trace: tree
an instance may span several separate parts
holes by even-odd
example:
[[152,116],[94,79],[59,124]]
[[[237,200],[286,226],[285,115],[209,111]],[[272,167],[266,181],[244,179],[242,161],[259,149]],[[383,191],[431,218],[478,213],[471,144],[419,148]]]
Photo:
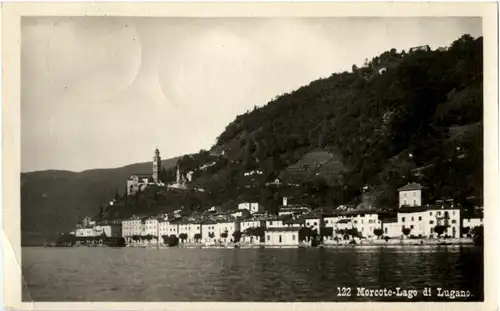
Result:
[[201,240],[202,237],[200,233],[196,233],[194,236],[195,241],[197,241]]
[[404,227],[402,229],[402,233],[406,236],[404,237],[408,237],[409,233],[410,235],[411,230],[410,228]]
[[377,235],[377,239],[379,239],[383,234],[383,230],[380,228],[375,228],[373,232],[376,237]]
[[474,244],[483,246],[482,245],[484,244],[484,230],[483,225],[479,225],[481,226],[477,226],[472,229],[472,232]]
[[470,227],[463,227],[461,231],[462,235],[467,235],[469,234],[471,230],[470,231]]
[[181,233],[180,235],[179,233],[179,238],[183,243],[188,239],[188,235],[185,233]]
[[321,232],[321,236],[323,237],[328,236],[332,236],[333,234],[333,227],[325,227],[323,228],[322,228]]
[[177,240],[179,240],[176,235],[171,235],[169,236],[165,235],[161,237],[163,238],[165,244],[167,244],[167,246],[172,247],[177,246],[179,241]]
[[436,234],[438,234],[438,238],[439,237],[446,231],[447,227],[447,226],[442,225],[438,225],[433,228],[435,229],[433,229]]
[[208,236],[210,237],[208,238],[214,238],[215,236],[214,232],[209,232]]
[[235,243],[238,243],[240,241],[242,233],[238,230],[236,231],[234,231],[232,235]]
[[313,233],[312,229],[308,227],[302,227],[299,231],[298,235],[299,241],[303,241],[312,237]]
[[221,233],[221,237],[223,238],[227,238],[228,236],[228,232],[226,229],[225,231]]

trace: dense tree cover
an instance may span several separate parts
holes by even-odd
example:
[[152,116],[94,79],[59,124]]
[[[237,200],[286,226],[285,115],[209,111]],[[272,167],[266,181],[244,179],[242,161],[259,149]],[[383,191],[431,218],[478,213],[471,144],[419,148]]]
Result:
[[[282,196],[289,196],[303,203],[315,206],[358,203],[365,185],[378,190],[375,201],[376,207],[391,209],[397,207],[397,189],[408,182],[415,181],[425,185],[425,201],[430,202],[442,198],[452,198],[466,206],[470,196],[482,198],[483,174],[482,118],[483,110],[482,39],[464,35],[445,49],[405,52],[392,49],[365,62],[365,66],[315,81],[290,93],[277,97],[266,105],[239,116],[220,134],[213,149],[182,157],[177,161],[182,175],[193,172],[191,190],[180,192],[152,190],[124,199],[127,210],[151,213],[182,206],[187,215],[217,205],[230,209],[241,201],[251,200],[261,202],[269,212],[276,213],[280,205]],[[161,172],[162,180],[169,182],[175,180],[176,166]],[[277,178],[283,182],[279,185],[268,185]],[[118,207],[106,214],[116,216]],[[196,187],[205,189],[203,193],[193,191]]]
[[[291,93],[278,97],[266,105],[237,117],[218,138],[216,147],[225,150],[229,160],[225,168],[231,182],[223,185],[233,187],[250,182],[241,177],[244,171],[259,169],[265,173],[251,181],[255,187],[262,187],[263,182],[279,176],[281,172],[301,159],[306,153],[321,150],[334,154],[348,170],[339,181],[307,180],[296,190],[296,194],[305,193],[316,204],[328,204],[345,203],[358,196],[360,188],[367,184],[379,186],[384,190],[377,203],[383,207],[395,206],[397,188],[410,181],[418,181],[429,187],[426,191],[429,201],[444,197],[452,197],[465,205],[467,196],[482,197],[482,127],[483,99],[482,38],[475,39],[465,34],[446,49],[416,51],[408,53],[391,50],[366,62],[364,67],[318,80]],[[382,67],[387,69],[381,75],[378,70]],[[347,193],[340,193],[347,188]]]

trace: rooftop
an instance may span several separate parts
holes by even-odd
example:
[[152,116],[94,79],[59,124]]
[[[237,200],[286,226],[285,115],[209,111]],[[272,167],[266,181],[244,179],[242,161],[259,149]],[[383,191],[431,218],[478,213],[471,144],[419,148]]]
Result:
[[282,227],[278,228],[268,228],[264,231],[267,232],[296,232],[300,230],[302,228],[296,227],[285,227],[281,228]]
[[413,182],[412,182],[398,189],[398,191],[407,191],[420,190],[424,188],[419,184],[414,182]]

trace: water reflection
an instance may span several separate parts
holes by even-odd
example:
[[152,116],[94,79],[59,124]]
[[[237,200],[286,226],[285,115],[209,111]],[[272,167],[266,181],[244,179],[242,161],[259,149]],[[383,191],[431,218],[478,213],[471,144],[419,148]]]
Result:
[[[405,298],[356,297],[356,286],[375,289],[388,288],[422,289],[426,287],[470,290],[474,295],[467,300],[483,300],[483,258],[482,249],[474,247],[423,247],[379,247],[316,249],[163,249],[159,250],[74,248],[64,249],[23,248],[23,269],[31,298],[37,301],[361,301],[366,300],[405,301]],[[338,296],[338,288],[351,288],[351,296]],[[420,295],[417,299],[439,300],[438,297],[425,298]]]

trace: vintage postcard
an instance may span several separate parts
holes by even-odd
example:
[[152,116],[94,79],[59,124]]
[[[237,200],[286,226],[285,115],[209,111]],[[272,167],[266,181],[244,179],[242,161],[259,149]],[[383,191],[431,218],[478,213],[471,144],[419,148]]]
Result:
[[170,310],[241,309],[368,310],[433,309],[496,310],[497,306],[497,253],[495,232],[498,215],[498,40],[496,3],[8,3],[3,6],[3,281],[5,307],[17,310]]

